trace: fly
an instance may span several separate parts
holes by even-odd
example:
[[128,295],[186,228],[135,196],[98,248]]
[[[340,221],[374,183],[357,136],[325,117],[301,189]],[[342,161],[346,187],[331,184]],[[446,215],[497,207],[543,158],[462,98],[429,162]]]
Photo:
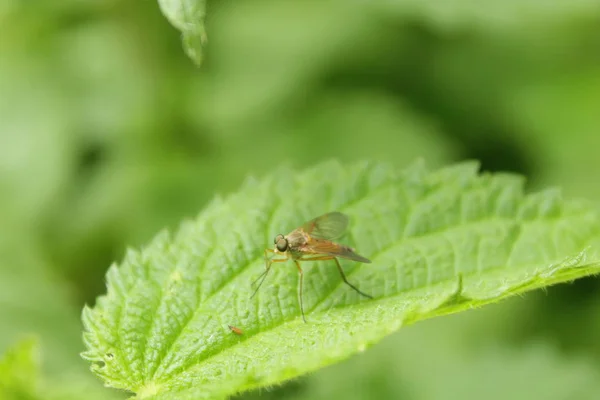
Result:
[[[339,257],[363,263],[372,263],[369,259],[359,255],[350,247],[337,243],[331,240],[341,237],[348,227],[349,217],[341,212],[331,212],[318,217],[285,235],[279,234],[274,238],[274,249],[265,249],[264,253],[265,261],[265,270],[253,283],[260,281],[251,297],[255,295],[264,281],[273,263],[286,262],[291,258],[297,267],[299,275],[299,303],[304,322],[306,322],[303,305],[302,289],[303,285],[303,271],[300,265],[300,261],[311,261],[334,260],[344,283],[361,295],[368,298],[373,297],[365,293],[349,282],[337,258]],[[284,258],[273,258],[278,255]],[[269,253],[273,254],[269,258]]]

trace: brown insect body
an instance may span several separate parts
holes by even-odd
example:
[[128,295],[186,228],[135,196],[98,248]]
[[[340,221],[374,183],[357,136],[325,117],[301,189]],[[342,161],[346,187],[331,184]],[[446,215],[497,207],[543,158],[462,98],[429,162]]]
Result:
[[[312,237],[300,229],[296,229],[284,237],[288,242],[289,250],[294,260],[298,260],[307,255],[327,254],[364,263],[371,263],[370,260],[355,253],[353,248],[325,239],[317,239]],[[285,253],[276,252],[283,255]]]
[[281,254],[283,255],[287,252],[289,252],[295,260],[299,259],[305,254],[309,252],[307,246],[311,238],[306,233],[299,229],[296,229],[284,237],[288,244],[288,250],[282,252],[278,251],[276,245],[274,250],[277,254]]
[[[263,273],[255,282],[262,278],[252,297],[254,296],[264,281],[272,264],[278,262],[285,262],[291,257],[295,264],[300,275],[299,284],[299,300],[303,319],[306,323],[303,306],[302,293],[303,271],[298,261],[334,260],[344,282],[358,293],[371,299],[371,296],[361,291],[348,281],[337,257],[343,258],[364,263],[370,263],[370,260],[357,254],[353,248],[331,241],[344,233],[348,225],[348,217],[344,214],[337,212],[332,212],[313,219],[286,235],[276,235],[274,242],[274,248],[265,250],[266,269]],[[268,252],[285,257],[280,259],[268,258]]]

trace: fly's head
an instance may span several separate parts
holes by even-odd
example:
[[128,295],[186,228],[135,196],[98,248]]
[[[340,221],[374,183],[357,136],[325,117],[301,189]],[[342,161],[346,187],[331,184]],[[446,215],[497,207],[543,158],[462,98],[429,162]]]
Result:
[[275,245],[274,249],[275,253],[283,253],[287,252],[289,247],[289,243],[287,239],[284,235],[280,234],[275,237],[274,242]]

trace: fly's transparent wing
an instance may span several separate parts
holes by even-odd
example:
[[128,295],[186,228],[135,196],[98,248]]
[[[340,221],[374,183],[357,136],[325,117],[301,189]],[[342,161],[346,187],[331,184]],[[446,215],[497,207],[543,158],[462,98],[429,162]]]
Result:
[[309,241],[306,245],[301,248],[301,251],[306,254],[315,255],[329,255],[348,259],[364,263],[371,263],[370,260],[356,253],[352,248],[332,242],[328,240],[313,240],[315,239]]
[[332,212],[320,216],[304,224],[301,229],[312,237],[319,239],[331,240],[340,237],[347,230],[349,219],[347,215],[339,212]]

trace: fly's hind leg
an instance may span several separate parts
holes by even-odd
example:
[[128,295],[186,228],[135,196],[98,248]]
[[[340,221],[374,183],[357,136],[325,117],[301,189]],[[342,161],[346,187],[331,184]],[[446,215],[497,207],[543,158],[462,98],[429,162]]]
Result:
[[344,282],[358,293],[365,297],[372,299],[374,297],[370,295],[365,293],[360,290],[355,286],[348,281],[344,272],[337,258],[333,257],[333,259],[335,262],[342,278]]
[[363,292],[347,280],[347,278],[337,258],[333,256],[316,256],[318,257],[304,258],[301,260],[306,261],[330,260],[333,259],[335,262],[342,279],[344,283],[351,287],[354,290],[361,295],[368,298],[373,298],[372,296]]

